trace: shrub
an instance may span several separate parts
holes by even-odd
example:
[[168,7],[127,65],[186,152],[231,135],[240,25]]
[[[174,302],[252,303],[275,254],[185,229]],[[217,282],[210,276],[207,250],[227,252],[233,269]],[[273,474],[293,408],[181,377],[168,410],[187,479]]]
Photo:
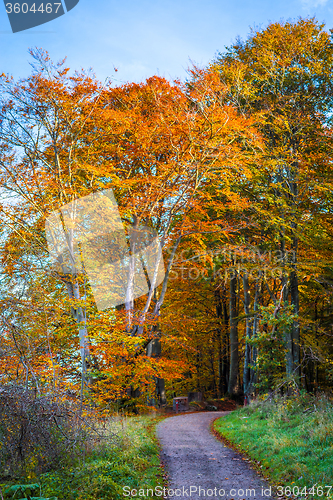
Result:
[[21,477],[34,478],[42,473],[76,461],[82,455],[83,443],[87,433],[77,412],[73,410],[67,402],[60,403],[54,395],[37,396],[32,392],[16,386],[1,386],[0,391],[0,466],[4,473],[4,477]]

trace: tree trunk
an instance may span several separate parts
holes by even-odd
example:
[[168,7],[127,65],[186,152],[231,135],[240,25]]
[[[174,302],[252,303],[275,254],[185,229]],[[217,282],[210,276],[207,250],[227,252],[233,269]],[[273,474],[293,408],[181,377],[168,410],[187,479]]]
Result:
[[298,317],[299,313],[299,292],[297,270],[297,250],[298,242],[296,237],[294,237],[292,248],[294,252],[293,258],[292,271],[290,274],[290,291],[291,303],[294,307],[293,313],[297,315],[297,318],[293,322],[291,328],[291,348],[292,350],[291,355],[292,367],[292,371],[298,382],[299,382],[300,372],[300,329]]
[[[282,261],[282,271],[281,284],[283,292],[283,301],[284,303],[288,301],[289,289],[287,285],[286,253],[285,242],[285,238],[284,229],[280,234],[280,246]],[[286,375],[288,376],[292,374],[293,370],[293,333],[291,328],[285,330],[284,334],[286,349]]]
[[[78,326],[80,343],[81,363],[81,401],[83,401],[83,395],[84,387],[91,384],[91,379],[87,377],[87,369],[90,363],[89,345],[89,341],[86,324],[86,313],[81,306],[76,309],[71,306],[71,315],[76,321]],[[68,268],[62,264],[63,277],[68,276],[64,281],[70,298],[76,300],[81,300],[79,286],[76,280],[76,275],[68,273]]]
[[289,363],[289,368],[291,368],[291,373],[295,376],[297,383],[299,383],[300,371],[300,329],[298,317],[299,313],[299,292],[297,270],[297,262],[298,240],[296,233],[297,229],[297,219],[296,208],[297,204],[298,188],[296,180],[298,167],[297,162],[293,163],[291,171],[292,181],[291,186],[291,193],[293,212],[293,219],[291,223],[292,237],[291,252],[292,250],[292,269],[290,273],[290,295],[291,303],[294,307],[293,313],[298,316],[293,322],[291,327],[289,347],[292,351],[288,354],[290,358]]
[[223,311],[223,353],[222,357],[223,363],[222,372],[223,390],[223,394],[227,394],[226,393],[228,389],[230,364],[229,362],[230,356],[230,350],[229,327],[229,320],[227,303],[226,290],[224,289],[222,297]]
[[228,345],[228,319],[226,296],[226,290],[222,288],[222,293],[219,288],[215,290],[216,311],[217,317],[220,323],[217,334],[218,334],[219,363],[219,379],[218,388],[219,396],[226,394],[228,387],[228,374],[229,368]]
[[[156,390],[155,394],[160,407],[161,406],[166,404],[165,383],[163,378],[154,377]],[[159,357],[161,354],[161,342],[159,338],[155,338],[148,344],[147,351],[147,356],[152,357]]]
[[230,307],[229,311],[230,323],[230,371],[228,389],[229,394],[236,395],[239,391],[238,378],[239,364],[238,341],[238,332],[236,314],[237,316],[237,295],[236,291],[237,287],[237,276],[235,270],[233,275],[230,279]]
[[248,278],[247,274],[244,274],[243,277],[244,301],[244,310],[246,317],[246,325],[245,346],[244,367],[243,378],[244,396],[248,403],[249,399],[250,386],[251,376],[250,370],[251,356],[251,346],[248,341],[251,337],[252,322],[249,317],[250,311],[250,292]]

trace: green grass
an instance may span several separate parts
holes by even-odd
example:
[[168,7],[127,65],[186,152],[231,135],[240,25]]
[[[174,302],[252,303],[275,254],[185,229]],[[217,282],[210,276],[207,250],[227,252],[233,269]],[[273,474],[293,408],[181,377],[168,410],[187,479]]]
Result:
[[[316,398],[307,394],[285,398],[279,398],[272,401],[254,403],[249,406],[237,410],[215,421],[214,428],[219,434],[233,444],[236,449],[247,454],[266,477],[276,486],[284,486],[276,491],[289,495],[289,491],[299,498],[333,498],[333,405],[326,397],[322,396]],[[319,485],[323,487],[323,494],[317,489]],[[331,491],[324,486],[332,486]],[[316,484],[314,490],[309,489]],[[285,490],[288,485],[291,489]]]
[[[155,427],[160,419],[147,416],[131,417],[110,425],[110,430],[117,435],[117,443],[95,447],[88,454],[84,462],[73,467],[44,474],[36,481],[35,491],[29,492],[39,498],[56,498],[60,500],[118,500],[126,498],[123,494],[123,487],[127,486],[131,489],[153,489],[157,486],[164,487],[164,480],[163,469],[160,464],[158,443],[155,436]],[[13,498],[13,492],[9,490],[11,485],[1,485],[5,500]],[[15,494],[15,500],[23,496]]]

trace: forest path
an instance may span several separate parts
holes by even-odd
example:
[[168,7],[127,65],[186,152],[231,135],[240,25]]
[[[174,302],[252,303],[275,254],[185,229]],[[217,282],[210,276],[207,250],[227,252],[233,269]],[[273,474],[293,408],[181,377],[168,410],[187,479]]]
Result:
[[249,499],[274,498],[270,494],[269,485],[242,459],[242,455],[227,447],[210,432],[210,424],[218,417],[225,415],[230,412],[201,412],[188,414],[184,413],[164,420],[157,425],[157,435],[162,447],[161,458],[165,465],[169,478],[169,483],[168,487],[170,491],[166,498],[190,498],[194,500],[212,498],[210,499],[228,500],[233,499],[238,500]]

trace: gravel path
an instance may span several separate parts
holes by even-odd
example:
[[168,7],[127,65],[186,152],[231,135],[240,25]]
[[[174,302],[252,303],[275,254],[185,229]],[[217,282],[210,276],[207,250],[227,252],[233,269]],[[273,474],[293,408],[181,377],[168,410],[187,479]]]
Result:
[[162,459],[165,464],[169,477],[169,490],[165,497],[191,498],[193,500],[208,498],[223,500],[266,499],[272,498],[268,484],[246,463],[238,453],[227,447],[210,433],[209,426],[214,419],[229,412],[200,412],[189,414],[182,414],[163,420],[157,427],[157,434],[162,447]]

